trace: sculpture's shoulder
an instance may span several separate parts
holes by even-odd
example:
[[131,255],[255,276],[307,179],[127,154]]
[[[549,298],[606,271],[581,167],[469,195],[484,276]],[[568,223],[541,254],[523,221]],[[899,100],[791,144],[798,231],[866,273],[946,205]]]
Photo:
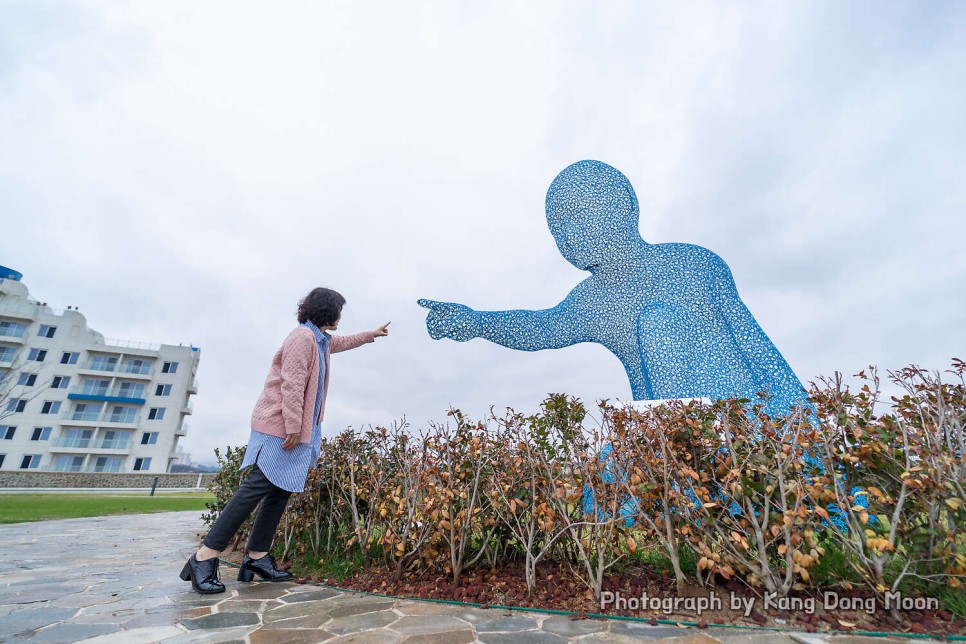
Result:
[[701,272],[709,271],[715,273],[721,272],[722,270],[730,272],[724,260],[711,250],[698,245],[682,243],[651,244],[650,249],[660,255],[663,261],[674,264],[683,269]]

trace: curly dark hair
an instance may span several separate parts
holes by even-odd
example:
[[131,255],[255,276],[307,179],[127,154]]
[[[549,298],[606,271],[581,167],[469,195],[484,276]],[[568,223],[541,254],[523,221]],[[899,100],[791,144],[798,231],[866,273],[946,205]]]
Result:
[[340,293],[331,289],[318,287],[308,293],[298,304],[297,319],[300,324],[309,320],[319,327],[330,326],[336,322],[346,301]]

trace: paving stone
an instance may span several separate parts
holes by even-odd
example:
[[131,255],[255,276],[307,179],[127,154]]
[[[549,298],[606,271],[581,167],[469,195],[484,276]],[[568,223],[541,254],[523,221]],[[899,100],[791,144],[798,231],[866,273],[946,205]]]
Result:
[[500,615],[500,613],[491,609],[465,608],[454,614],[455,617],[473,625],[493,619],[495,615]]
[[265,621],[262,630],[307,629],[318,629],[327,623],[330,619],[327,613],[313,615],[311,614],[278,621]]
[[225,612],[227,613],[218,613],[198,618],[182,620],[182,624],[189,629],[194,630],[201,630],[225,628],[254,625],[260,622],[258,615],[253,613]]
[[[118,621],[125,630],[131,630],[149,627],[158,627],[176,624],[179,620],[184,618],[184,611],[179,609],[167,608],[163,608],[155,611],[147,611],[142,615]],[[192,616],[199,617],[210,613],[210,609],[195,609],[199,611],[209,611]]]
[[402,640],[402,644],[468,644],[475,641],[476,637],[474,633],[470,628],[466,630],[445,632],[429,634],[409,636]]
[[662,644],[719,644],[719,640],[703,633],[693,633],[676,636],[678,637],[671,637],[658,640]]
[[332,606],[327,612],[334,618],[384,611],[387,611],[393,608],[394,602],[390,601],[374,599],[357,599],[351,603],[346,603],[339,605]]
[[396,606],[396,609],[405,615],[415,616],[424,615],[455,615],[466,609],[464,607],[455,605],[426,602],[412,601],[405,601]]
[[469,628],[466,623],[452,616],[444,615],[428,615],[424,616],[402,616],[392,625],[391,629],[403,636],[422,635],[451,631],[465,630]]
[[218,613],[237,612],[263,613],[266,609],[267,600],[250,600],[239,597],[219,604],[217,608]]
[[20,610],[4,617],[0,623],[0,637],[7,636],[34,630],[69,619],[79,611],[73,608],[41,607],[42,608]]
[[51,606],[82,608],[97,605],[111,604],[119,602],[122,598],[115,596],[93,593],[78,593],[54,598],[50,603]]
[[533,630],[531,631],[521,631],[509,633],[500,633],[494,632],[482,633],[478,633],[478,639],[485,644],[566,644],[568,640],[558,635],[541,631]]
[[684,629],[679,627],[657,626],[634,622],[619,621],[611,623],[610,628],[610,633],[622,635],[644,641],[664,639],[681,636]]
[[[238,597],[244,599],[277,599],[287,594],[290,584],[286,582],[263,582],[259,583],[243,584],[245,583],[233,584],[238,593]],[[226,586],[230,585],[226,583]]]
[[245,644],[245,637],[256,627],[243,627],[223,630],[205,631],[191,631],[175,637],[164,640],[163,644]]
[[36,632],[30,641],[47,642],[61,642],[72,643],[84,639],[116,632],[122,629],[118,624],[90,624],[60,623],[45,628]]
[[313,644],[319,642],[323,642],[332,639],[333,635],[324,631],[313,629],[279,629],[267,630],[263,628],[255,631],[249,634],[249,640],[250,644]]
[[87,639],[81,640],[82,644],[129,644],[133,642],[154,642],[177,636],[183,633],[181,629],[173,625],[167,625],[167,626],[139,628],[121,631],[112,634],[99,636]]
[[502,617],[496,614],[493,619],[476,624],[476,629],[477,633],[495,632],[512,632],[532,630],[537,628],[537,623],[534,618],[518,616]]
[[381,612],[360,614],[356,614],[335,618],[325,624],[325,630],[337,636],[347,635],[352,633],[385,627],[401,619],[389,609]]
[[327,589],[315,589],[311,590],[291,593],[279,598],[286,603],[293,603],[319,600],[326,599],[338,596],[342,594],[338,591]]
[[383,630],[375,630],[362,633],[356,633],[346,636],[336,638],[328,641],[327,644],[397,644],[401,641],[401,637],[397,634]]
[[574,620],[568,617],[556,616],[545,619],[541,625],[542,630],[570,638],[600,632],[606,632],[609,626],[608,622],[603,620],[585,619]]
[[26,604],[38,602],[46,602],[57,596],[82,592],[86,586],[81,584],[45,584],[35,586],[25,587],[18,590],[10,589],[0,589],[0,605],[17,604]]
[[[764,633],[749,634],[733,631],[731,633],[709,634],[719,641],[728,644],[796,644],[795,640],[788,636],[779,632],[775,631]],[[884,644],[889,641],[880,638],[866,638],[873,641],[877,644]],[[862,644],[870,644],[866,642]]]
[[[605,632],[601,632],[569,640],[572,642],[577,642],[581,644],[595,644],[599,642],[609,644],[640,644],[641,639],[620,634]],[[661,640],[654,640],[659,642]]]
[[330,618],[329,609],[336,607],[331,604],[321,600],[307,602],[302,602],[294,604],[285,604],[265,611],[262,615],[263,621],[267,623],[310,615],[317,616],[320,620],[324,621]]

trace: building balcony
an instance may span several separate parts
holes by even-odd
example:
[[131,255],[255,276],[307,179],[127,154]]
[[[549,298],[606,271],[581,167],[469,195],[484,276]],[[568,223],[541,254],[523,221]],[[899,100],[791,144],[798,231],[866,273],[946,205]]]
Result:
[[60,437],[50,441],[52,452],[63,453],[88,453],[94,451],[115,454],[125,454],[131,451],[132,443],[128,438],[116,439],[83,438],[69,437]]
[[188,432],[189,427],[187,423],[182,423],[175,431],[175,436],[186,436]]
[[67,397],[72,400],[84,400],[100,402],[111,402],[142,405],[146,403],[146,399],[142,397],[134,397],[127,395],[127,391],[122,391],[117,387],[110,391],[104,388],[80,387],[71,388],[71,390]]
[[102,414],[102,410],[88,411],[66,410],[61,415],[62,419],[75,422],[88,423],[96,423]]
[[79,372],[112,373],[118,371],[118,365],[115,363],[107,363],[100,361],[89,360],[85,363],[77,368]]
[[185,403],[181,410],[181,414],[189,415],[193,413],[193,403],[189,402]]
[[25,331],[18,329],[4,328],[0,328],[0,341],[11,343],[22,344],[25,342],[24,335],[25,335]]
[[188,386],[187,391],[190,394],[198,394],[198,388],[199,384],[197,379],[193,379]]
[[99,425],[105,424],[136,425],[140,419],[140,413],[125,413],[119,414],[115,413],[111,410],[103,411],[85,411],[69,410],[61,414],[61,418],[76,423],[87,423]]
[[117,372],[125,377],[149,380],[153,377],[153,366],[145,365],[140,366],[128,364],[125,364],[120,366]]

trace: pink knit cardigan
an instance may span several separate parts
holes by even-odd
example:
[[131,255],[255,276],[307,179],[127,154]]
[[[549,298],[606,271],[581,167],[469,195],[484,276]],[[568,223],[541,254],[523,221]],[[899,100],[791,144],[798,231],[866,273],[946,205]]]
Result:
[[[319,366],[318,345],[312,330],[300,325],[289,334],[274,357],[263,390],[256,403],[251,419],[251,428],[259,432],[283,438],[288,434],[300,433],[300,443],[309,443],[318,382]],[[349,350],[374,341],[374,333],[370,331],[344,336],[332,335],[325,356],[326,367],[322,393],[322,404],[319,421],[323,418],[330,371],[329,354]]]

